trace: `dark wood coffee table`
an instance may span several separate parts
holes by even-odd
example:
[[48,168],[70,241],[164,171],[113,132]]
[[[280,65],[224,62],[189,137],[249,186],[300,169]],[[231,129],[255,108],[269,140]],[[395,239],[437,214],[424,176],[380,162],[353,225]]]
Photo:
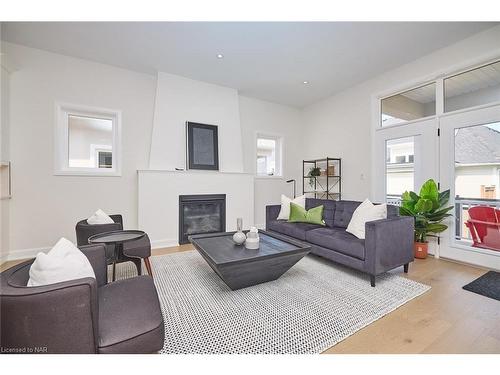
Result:
[[236,245],[232,239],[234,232],[226,233],[216,233],[190,236],[189,240],[217,274],[231,289],[235,290],[278,279],[282,275],[301,259],[310,252],[310,246],[272,233],[259,230],[260,240],[260,248],[256,250],[246,249],[244,245]]

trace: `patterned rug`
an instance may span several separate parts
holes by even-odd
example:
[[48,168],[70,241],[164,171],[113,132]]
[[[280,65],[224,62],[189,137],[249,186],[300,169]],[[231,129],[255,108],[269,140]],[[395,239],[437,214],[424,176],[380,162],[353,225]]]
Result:
[[[427,291],[430,287],[392,273],[377,277],[377,287],[371,288],[368,276],[313,256],[306,256],[278,280],[235,291],[230,290],[196,251],[184,252],[152,257],[151,262],[165,322],[165,343],[162,354],[313,354],[322,352],[404,304]],[[119,279],[137,275],[133,263],[125,263],[118,266],[117,273]]]

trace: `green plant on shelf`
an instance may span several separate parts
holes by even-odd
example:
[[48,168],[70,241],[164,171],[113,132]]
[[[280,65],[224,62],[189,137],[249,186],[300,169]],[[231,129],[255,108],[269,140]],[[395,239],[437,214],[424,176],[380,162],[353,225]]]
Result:
[[307,176],[309,177],[309,185],[312,187],[314,187],[315,183],[315,179],[321,175],[321,171],[319,167],[311,167],[309,171]]

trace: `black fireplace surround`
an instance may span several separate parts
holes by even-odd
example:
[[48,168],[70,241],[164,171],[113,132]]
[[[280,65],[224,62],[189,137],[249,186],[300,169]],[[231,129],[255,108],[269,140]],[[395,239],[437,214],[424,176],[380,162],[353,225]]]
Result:
[[199,195],[179,195],[179,244],[184,244],[189,243],[188,236],[196,234],[208,233],[225,232],[226,228],[226,194],[201,194]]

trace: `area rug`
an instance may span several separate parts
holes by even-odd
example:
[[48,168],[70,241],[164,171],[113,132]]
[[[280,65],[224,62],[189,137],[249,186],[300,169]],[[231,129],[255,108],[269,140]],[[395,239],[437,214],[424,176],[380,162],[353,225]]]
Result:
[[[151,257],[154,279],[158,292],[165,322],[165,343],[162,354],[311,354],[320,353],[430,289],[430,287],[391,273],[377,277],[377,287],[371,288],[368,276],[310,255],[301,260],[278,280],[235,291],[229,289],[196,251],[190,251]],[[135,268],[130,262],[118,266],[118,278],[136,276]]]
[[490,271],[466,285],[462,287],[465,290],[494,299],[499,300],[500,302],[500,272]]

